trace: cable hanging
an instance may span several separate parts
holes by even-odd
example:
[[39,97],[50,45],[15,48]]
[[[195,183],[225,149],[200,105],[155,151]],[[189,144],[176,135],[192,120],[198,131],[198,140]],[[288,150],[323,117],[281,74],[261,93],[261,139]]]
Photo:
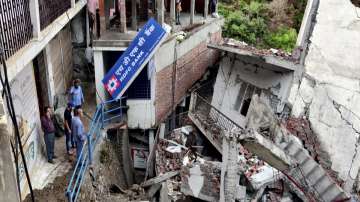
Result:
[[8,79],[7,68],[4,56],[4,52],[0,47],[0,63],[2,66],[2,72],[0,69],[0,79],[3,89],[2,95],[3,99],[5,96],[7,110],[12,122],[14,128],[15,138],[15,145],[10,141],[15,161],[17,178],[18,190],[20,199],[21,201],[21,193],[19,177],[20,177],[19,173],[18,156],[18,148],[19,148],[25,172],[26,177],[30,191],[31,198],[33,202],[35,202],[35,200],[31,182],[24,153],[23,149],[19,130],[13,103],[11,91],[10,86]]

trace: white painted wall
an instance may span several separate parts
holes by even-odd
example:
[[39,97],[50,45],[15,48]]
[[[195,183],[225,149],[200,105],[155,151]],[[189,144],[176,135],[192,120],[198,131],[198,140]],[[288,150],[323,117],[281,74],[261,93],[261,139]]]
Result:
[[146,129],[153,128],[155,125],[156,118],[155,113],[155,95],[156,75],[155,73],[156,67],[150,68],[150,63],[152,62],[149,62],[149,68],[148,75],[150,72],[151,78],[151,99],[147,100],[143,100],[139,99],[135,100],[127,100],[127,105],[129,108],[127,113],[128,123],[128,127],[131,128],[135,128]]
[[311,124],[312,130],[316,133],[321,144],[321,148],[330,155],[331,167],[333,170],[339,173],[339,177],[345,181],[345,187],[347,191],[351,190],[360,168],[360,154],[359,150],[360,130],[360,65],[359,61],[360,55],[360,22],[359,17],[360,9],[355,7],[348,1],[326,0],[328,1],[320,1],[316,22],[312,35],[308,54],[305,61],[305,71],[306,77],[303,78],[300,84],[295,84],[292,88],[289,102],[293,104],[293,115],[297,117],[303,116],[307,112]]
[[221,62],[217,76],[216,82],[214,88],[214,92],[212,100],[212,105],[218,109],[242,127],[245,123],[245,117],[241,115],[239,111],[235,110],[234,107],[242,82],[243,81],[259,88],[272,91],[270,92],[275,95],[282,101],[277,107],[279,112],[282,110],[289,92],[289,86],[291,86],[293,76],[291,72],[285,73],[276,73],[270,70],[256,67],[250,64],[245,64],[238,60],[234,61],[233,67],[229,57],[225,57]]
[[106,99],[106,94],[105,89],[102,83],[102,79],[105,77],[103,55],[102,51],[94,51],[94,60],[95,78],[95,83],[97,92],[96,95],[96,103],[98,104],[102,102],[102,101]]

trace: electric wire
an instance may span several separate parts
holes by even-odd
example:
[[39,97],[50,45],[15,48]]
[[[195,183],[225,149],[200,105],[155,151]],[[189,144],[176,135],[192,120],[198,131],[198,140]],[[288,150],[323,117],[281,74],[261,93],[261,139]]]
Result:
[[[21,158],[23,163],[24,168],[26,177],[28,184],[32,201],[35,202],[35,200],[31,182],[29,174],[25,157],[23,149],[20,135],[18,125],[15,114],[14,106],[11,93],[7,72],[7,68],[3,52],[0,51],[0,61],[3,67],[3,72],[0,71],[0,77],[1,83],[3,87],[3,92],[6,98],[7,107],[11,120],[13,124],[15,135],[15,148],[16,152],[15,159],[15,163],[17,167],[17,174],[18,188],[20,199],[21,197],[21,193],[19,179],[19,175],[17,151],[17,147],[19,146]],[[13,146],[12,144],[12,148],[14,148]]]

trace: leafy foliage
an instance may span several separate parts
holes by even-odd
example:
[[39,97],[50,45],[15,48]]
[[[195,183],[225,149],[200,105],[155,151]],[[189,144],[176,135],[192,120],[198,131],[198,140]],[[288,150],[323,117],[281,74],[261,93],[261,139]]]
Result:
[[295,45],[297,36],[297,32],[300,28],[304,10],[306,6],[307,0],[289,0],[289,11],[294,14],[292,20],[293,22],[291,27],[284,25],[275,29],[269,30],[269,12],[267,5],[270,1],[266,0],[233,0],[232,3],[219,3],[218,8],[219,14],[225,17],[225,23],[223,31],[223,35],[226,37],[237,39],[260,48],[274,48],[281,49],[288,52],[291,52]]
[[266,36],[264,40],[266,44],[270,47],[278,49],[281,49],[285,51],[290,52],[292,51],[295,45],[297,38],[297,33],[295,29],[293,28],[285,28],[283,27],[277,30],[277,31]]

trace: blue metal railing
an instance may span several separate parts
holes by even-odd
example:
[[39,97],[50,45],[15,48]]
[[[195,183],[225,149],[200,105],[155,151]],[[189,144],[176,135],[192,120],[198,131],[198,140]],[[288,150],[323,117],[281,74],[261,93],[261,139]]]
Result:
[[69,202],[75,202],[79,196],[80,190],[84,180],[84,176],[88,168],[92,163],[93,157],[93,153],[99,140],[101,129],[103,129],[110,121],[118,119],[120,120],[123,114],[123,110],[121,110],[125,107],[121,105],[121,98],[107,101],[100,104],[96,107],[96,111],[91,122],[90,128],[87,136],[87,140],[84,145],[80,154],[76,164],[68,186],[66,190],[66,196]]

